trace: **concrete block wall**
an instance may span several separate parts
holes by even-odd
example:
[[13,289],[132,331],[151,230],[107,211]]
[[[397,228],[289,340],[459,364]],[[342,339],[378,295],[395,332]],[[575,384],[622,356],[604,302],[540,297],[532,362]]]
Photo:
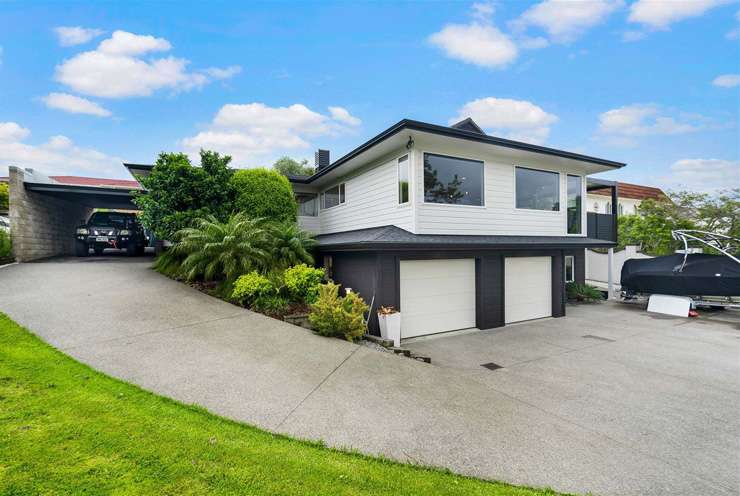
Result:
[[82,219],[86,219],[92,212],[91,208],[47,195],[26,190],[24,186],[24,169],[11,166],[9,170],[9,213],[14,256],[20,263],[54,256],[74,254],[74,239],[75,229]]

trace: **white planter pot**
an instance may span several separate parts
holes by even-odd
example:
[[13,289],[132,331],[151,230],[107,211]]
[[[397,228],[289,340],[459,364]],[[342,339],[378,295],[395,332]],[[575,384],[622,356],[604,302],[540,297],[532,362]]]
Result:
[[396,347],[400,346],[401,334],[401,312],[383,315],[378,314],[379,324],[381,335],[384,339],[391,339]]

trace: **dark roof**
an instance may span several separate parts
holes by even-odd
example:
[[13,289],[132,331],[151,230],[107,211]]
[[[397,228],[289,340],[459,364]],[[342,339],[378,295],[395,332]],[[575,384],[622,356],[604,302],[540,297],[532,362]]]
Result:
[[469,117],[461,121],[451,125],[452,128],[465,130],[485,135],[486,133],[475,122],[472,118]]
[[355,250],[369,249],[373,250],[406,249],[445,249],[450,250],[469,249],[538,248],[536,247],[563,248],[609,247],[616,244],[610,241],[584,237],[568,236],[514,236],[492,235],[455,235],[415,234],[395,226],[390,225],[378,227],[337,233],[320,235],[316,238],[320,249]]
[[311,176],[306,178],[297,178],[292,182],[303,183],[310,183],[381,142],[406,129],[416,130],[423,132],[473,141],[538,153],[578,160],[615,168],[621,168],[627,164],[622,163],[561,150],[487,135],[472,131],[427,123],[407,119],[403,119],[397,123],[361,145],[329,165],[319,170]]

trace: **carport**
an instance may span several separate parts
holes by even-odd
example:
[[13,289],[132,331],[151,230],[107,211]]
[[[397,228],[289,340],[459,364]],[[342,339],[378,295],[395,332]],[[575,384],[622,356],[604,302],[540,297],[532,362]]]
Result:
[[24,262],[60,255],[70,255],[74,253],[74,236],[75,228],[86,220],[95,208],[119,209],[134,210],[138,208],[132,201],[132,190],[141,190],[141,186],[133,180],[112,180],[88,178],[77,178],[69,176],[45,176],[34,170],[10,166],[9,171],[9,212],[14,255],[17,261]]

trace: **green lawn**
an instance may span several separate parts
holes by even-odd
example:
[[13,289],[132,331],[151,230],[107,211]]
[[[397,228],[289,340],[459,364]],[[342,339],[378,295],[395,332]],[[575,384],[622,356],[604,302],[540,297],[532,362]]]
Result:
[[238,494],[261,495],[292,494],[370,494],[539,495],[556,493],[481,481],[452,474],[324,448],[320,445],[290,439],[218,417],[200,408],[185,405],[144,391],[137,387],[101,374],[55,350],[0,313],[0,495],[36,494]]

